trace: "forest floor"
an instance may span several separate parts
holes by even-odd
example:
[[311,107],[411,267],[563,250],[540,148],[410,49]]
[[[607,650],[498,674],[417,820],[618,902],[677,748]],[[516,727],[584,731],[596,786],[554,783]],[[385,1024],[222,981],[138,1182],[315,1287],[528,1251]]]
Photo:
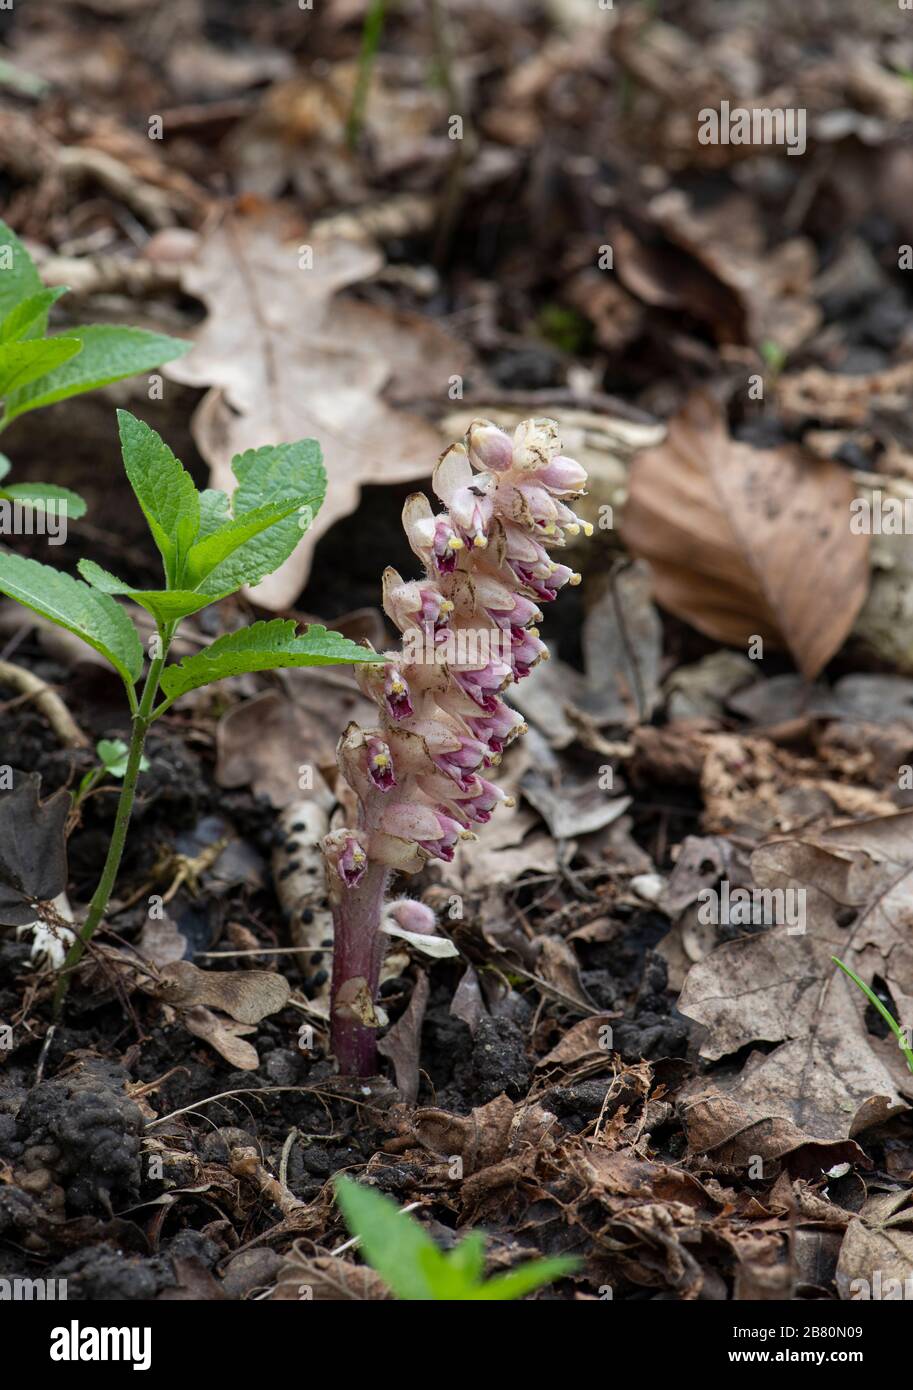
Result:
[[[537,1254],[575,1254],[580,1268],[537,1298],[839,1300],[878,1270],[904,1279],[913,1262],[913,1077],[885,1022],[831,961],[843,958],[906,1027],[913,1016],[913,541],[901,527],[848,524],[857,500],[873,514],[912,499],[913,21],[895,5],[690,3],[595,5],[576,0],[391,4],[358,118],[363,0],[294,4],[35,0],[0,19],[0,195],[4,217],[31,249],[47,282],[73,288],[53,322],[123,322],[195,339],[194,351],[152,380],[130,381],[17,421],[3,439],[18,476],[76,488],[90,506],[59,549],[26,535],[15,546],[71,572],[84,554],[142,586],[154,580],[153,555],[117,459],[114,404],[148,418],[202,485],[222,486],[231,454],[255,441],[317,436],[331,477],[328,500],[282,580],[185,622],[182,651],[258,615],[318,619],[383,648],[390,638],[379,600],[383,566],[415,571],[398,519],[403,502],[472,419],[550,415],[591,478],[582,508],[597,530],[572,556],[585,581],[554,604],[542,627],[553,654],[515,693],[530,733],[505,756],[500,778],[516,798],[466,851],[403,885],[436,908],[460,955],[435,962],[397,942],[384,967],[384,1075],[356,1083],[336,1076],[326,1029],[329,917],[312,837],[335,814],[337,735],[369,707],[345,668],[241,677],[195,693],[155,725],[113,908],[52,1029],[53,973],[12,930],[0,943],[0,1275],[66,1278],[70,1299],[121,1299],[386,1298],[386,1290],[350,1249],[329,1179],[344,1170],[411,1206],[440,1245],[481,1227],[493,1271]],[[38,676],[59,696],[71,724],[0,677],[0,764],[39,776],[45,799],[95,766],[95,742],[129,733],[116,678],[84,648],[7,602],[0,609],[0,660]],[[173,1003],[157,973],[179,957],[215,974],[274,971],[292,986],[286,1005],[251,1027],[214,991]],[[77,912],[89,901],[111,837],[116,781],[85,799],[68,830],[68,900]],[[803,113],[792,146],[702,142],[700,112],[721,104]]]

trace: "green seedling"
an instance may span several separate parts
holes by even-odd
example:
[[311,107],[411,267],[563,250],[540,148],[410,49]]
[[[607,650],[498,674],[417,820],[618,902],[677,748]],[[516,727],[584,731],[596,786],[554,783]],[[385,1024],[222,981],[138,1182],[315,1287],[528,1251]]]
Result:
[[[126,411],[117,412],[125,471],[163,561],[164,586],[155,590],[138,590],[90,560],[79,561],[81,580],[27,557],[0,551],[0,592],[80,638],[106,659],[123,681],[132,719],[132,731],[109,851],[84,923],[65,960],[55,996],[55,1014],[59,1014],[73,972],[105,914],[121,860],[149,727],[182,695],[231,675],[282,668],[377,661],[375,653],[317,624],[298,634],[293,620],[260,621],[219,638],[200,652],[169,665],[169,652],[179,621],[275,571],[291,554],[325,498],[326,478],[318,443],[311,439],[248,451],[232,460],[237,486],[231,498],[221,491],[198,491],[190,475],[155,430]],[[151,614],[155,628],[148,645],[148,669],[139,632],[115,595],[131,600]]]
[[832,961],[849,977],[862,992],[888,1025],[893,1033],[904,1055],[911,1073],[913,1073],[913,1050],[908,1043],[906,1034],[897,1021],[871,988],[853,971],[835,956],[831,956]]
[[335,1182],[336,1199],[352,1235],[357,1237],[366,1259],[399,1300],[420,1301],[509,1301],[518,1299],[572,1272],[580,1262],[572,1257],[557,1257],[533,1261],[484,1281],[484,1237],[478,1233],[471,1234],[448,1252],[441,1251],[412,1216],[401,1211],[393,1201],[372,1189],[341,1176]]
[[[121,781],[126,774],[129,758],[129,745],[122,740],[103,740],[97,743],[96,748],[99,764],[85,774],[81,780],[74,798],[74,808],[80,804],[107,776]],[[143,756],[140,761],[140,772],[148,771],[150,765],[147,758]]]
[[[192,343],[136,328],[105,324],[92,324],[70,328],[60,335],[48,336],[49,310],[68,290],[63,286],[46,288],[30,255],[12,230],[0,220],[0,430],[25,413],[153,369],[189,351]],[[85,513],[85,501],[68,489],[44,483],[12,483],[0,489],[0,498],[33,508],[59,507],[71,519],[77,519]],[[10,461],[0,454],[0,481],[9,473]]]

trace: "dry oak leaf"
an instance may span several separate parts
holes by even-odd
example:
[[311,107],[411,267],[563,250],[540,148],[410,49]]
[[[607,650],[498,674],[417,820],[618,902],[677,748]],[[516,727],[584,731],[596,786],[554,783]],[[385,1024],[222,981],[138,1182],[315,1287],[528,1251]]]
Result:
[[867,1030],[865,997],[830,960],[836,954],[867,982],[882,980],[890,992],[892,1012],[907,1027],[913,1016],[913,811],[847,824],[802,839],[774,841],[754,851],[751,871],[759,889],[804,889],[804,932],[781,926],[725,944],[690,970],[680,997],[679,1009],[709,1029],[701,1054],[716,1060],[757,1041],[782,1044],[766,1055],[752,1054],[729,1093],[757,1119],[762,1115],[787,1119],[812,1140],[829,1141],[850,1138],[899,1110],[913,1094],[913,1078],[893,1037],[881,1038]]
[[650,561],[656,601],[706,634],[726,644],[744,647],[754,635],[790,652],[804,676],[812,680],[840,648],[864,602],[869,582],[868,537],[849,532],[850,505],[856,490],[850,473],[834,461],[814,458],[791,446],[759,451],[730,438],[718,405],[708,396],[698,392],[671,423],[666,442],[639,455],[632,464],[629,497],[620,531],[629,551]]
[[869,1198],[858,1217],[849,1223],[839,1255],[835,1279],[840,1297],[847,1300],[863,1299],[900,1300],[913,1297],[913,1212],[909,1205],[909,1190],[879,1193]]
[[466,370],[468,350],[422,316],[390,313],[376,306],[336,300],[338,292],[378,272],[384,257],[370,242],[292,228],[281,209],[257,204],[248,212],[226,212],[203,236],[194,259],[183,267],[182,288],[205,303],[209,315],[196,333],[196,346],[169,376],[186,384],[211,387],[193,417],[193,437],[211,469],[211,486],[232,492],[231,457],[253,447],[313,437],[321,443],[328,479],[327,497],[308,533],[285,564],[255,588],[256,602],[271,610],[284,610],[296,600],[306,580],[315,543],[333,523],[357,508],[361,483],[396,483],[429,476],[440,451],[438,432],[417,416],[393,408],[380,398],[385,387],[398,396],[446,395],[449,378]]

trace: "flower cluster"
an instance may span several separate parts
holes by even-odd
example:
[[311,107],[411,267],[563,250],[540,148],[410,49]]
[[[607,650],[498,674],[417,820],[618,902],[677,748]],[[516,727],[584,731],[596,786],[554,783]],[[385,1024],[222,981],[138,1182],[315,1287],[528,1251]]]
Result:
[[[358,827],[334,832],[323,840],[338,938],[350,930],[347,902],[365,883],[373,899],[383,892],[390,870],[416,873],[429,858],[452,859],[459,841],[475,838],[474,827],[487,822],[505,794],[488,775],[507,745],[527,727],[502,696],[512,682],[522,680],[548,653],[537,631],[542,609],[565,584],[578,584],[580,576],[550,555],[570,538],[593,531],[568,505],[585,486],[586,473],[578,463],[561,455],[555,422],[534,420],[521,423],[512,438],[489,422],[475,421],[464,441],[445,452],[433,473],[433,491],[446,509],[435,513],[424,494],[408,498],[403,522],[411,547],[425,568],[422,579],[407,581],[390,568],[383,577],[384,610],[403,636],[401,648],[356,671],[362,690],[379,708],[378,728],[368,731],[350,723],[338,745],[339,766],[361,802]],[[363,974],[368,994],[373,991],[370,960]],[[366,913],[355,912],[362,930]],[[380,902],[367,915],[379,916]]]
[[579,583],[579,575],[552,559],[548,550],[593,527],[576,516],[566,500],[579,494],[587,477],[580,464],[560,456],[553,422],[527,421],[519,426],[513,439],[492,424],[479,421],[470,428],[466,443],[449,448],[434,471],[433,488],[448,509],[435,515],[423,494],[409,498],[403,519],[411,546],[426,567],[424,579],[406,582],[392,569],[384,574],[384,609],[405,638],[402,652],[385,654],[383,665],[362,667],[357,674],[363,690],[380,708],[380,727],[370,733],[350,724],[338,747],[341,769],[367,811],[359,830],[335,832],[327,846],[331,866],[348,888],[356,886],[370,859],[412,873],[429,857],[452,859],[457,841],[472,836],[472,826],[488,821],[504,794],[485,775],[511,740],[526,730],[522,719],[502,698],[504,690],[549,655],[534,624],[543,619],[539,606],[552,600],[564,585]]

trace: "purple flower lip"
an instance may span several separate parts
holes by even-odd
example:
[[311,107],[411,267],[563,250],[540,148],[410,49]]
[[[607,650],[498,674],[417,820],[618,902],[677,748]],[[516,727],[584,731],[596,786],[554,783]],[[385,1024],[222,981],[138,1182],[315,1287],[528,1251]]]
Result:
[[385,702],[391,718],[398,721],[412,716],[414,712],[409,686],[396,667],[388,667],[384,687]]
[[421,848],[427,853],[448,862],[453,860],[457,843],[466,833],[464,829],[449,813],[446,809],[438,807],[435,812],[441,831],[440,837],[434,840],[418,842]]
[[368,765],[368,773],[372,782],[380,791],[385,792],[389,791],[396,787],[397,783],[389,746],[382,740],[371,736],[367,741]]
[[337,870],[340,877],[347,887],[354,887],[359,883],[367,868],[367,856],[358,841],[353,837],[349,835],[337,861]]

